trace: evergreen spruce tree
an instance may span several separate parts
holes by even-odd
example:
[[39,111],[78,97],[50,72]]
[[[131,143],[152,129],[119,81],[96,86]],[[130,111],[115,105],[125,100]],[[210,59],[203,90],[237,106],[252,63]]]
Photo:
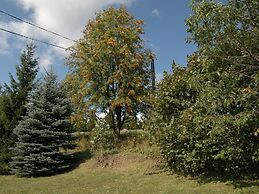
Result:
[[14,149],[15,155],[11,164],[12,172],[19,176],[45,176],[57,173],[69,167],[69,161],[72,157],[72,154],[65,151],[65,150],[74,148],[75,144],[73,143],[75,139],[72,134],[73,130],[69,120],[72,112],[72,108],[69,101],[61,87],[56,80],[56,76],[51,72],[44,77],[44,81],[31,95],[26,106],[28,113],[19,124],[14,131],[18,138],[18,140]]
[[9,148],[13,146],[16,138],[13,132],[14,129],[18,124],[22,117],[26,115],[26,110],[24,106],[26,102],[28,95],[34,87],[35,83],[35,79],[37,74],[38,68],[38,59],[34,57],[35,53],[36,46],[32,44],[28,44],[26,48],[21,55],[20,60],[21,64],[16,66],[16,72],[17,80],[10,74],[10,84],[5,84],[4,87],[0,86],[0,149],[0,174],[8,174],[9,170],[9,164],[11,160],[12,154]]
[[34,57],[36,46],[33,44],[27,44],[26,48],[21,55],[20,60],[21,64],[16,66],[16,71],[17,81],[10,73],[10,85],[9,87],[6,83],[5,86],[5,90],[9,97],[9,110],[7,114],[7,118],[9,119],[9,124],[8,129],[13,130],[21,119],[21,116],[25,116],[26,114],[26,108],[23,106],[27,103],[26,102],[28,95],[32,90],[35,85],[35,80],[38,70],[38,59]]

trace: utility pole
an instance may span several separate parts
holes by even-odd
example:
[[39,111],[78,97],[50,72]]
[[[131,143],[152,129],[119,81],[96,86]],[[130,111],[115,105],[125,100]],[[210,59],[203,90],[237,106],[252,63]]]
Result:
[[152,90],[155,90],[155,70],[154,57],[151,57],[151,76]]

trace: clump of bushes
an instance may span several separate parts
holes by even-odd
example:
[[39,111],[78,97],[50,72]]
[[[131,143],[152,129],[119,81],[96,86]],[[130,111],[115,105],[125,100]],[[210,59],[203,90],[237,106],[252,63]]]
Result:
[[139,129],[134,129],[136,130],[128,130],[122,131],[121,135],[121,139],[125,141],[132,141],[137,143],[141,143],[145,141],[149,140],[150,136],[150,133],[149,135],[148,131],[143,130]]
[[231,175],[238,176],[259,174],[259,143],[258,139],[259,119],[259,100],[258,96],[259,90],[259,78],[258,59],[254,58],[258,53],[258,39],[253,32],[257,29],[253,24],[256,19],[243,20],[251,7],[255,13],[259,5],[254,1],[244,1],[250,6],[243,8],[237,1],[229,1],[225,4],[221,4],[214,1],[192,1],[193,13],[187,21],[189,35],[188,42],[194,41],[198,46],[197,51],[188,57],[188,67],[180,67],[174,64],[172,74],[165,74],[163,79],[159,84],[150,121],[151,125],[156,124],[154,128],[150,127],[170,168],[175,171],[193,175],[208,174],[215,173],[219,175]]
[[[228,175],[239,176],[242,174],[258,174],[259,170],[259,142],[256,133],[259,126],[258,113],[254,110],[258,101],[252,93],[250,97],[246,96],[249,102],[241,102],[237,99],[244,98],[243,94],[240,98],[236,97],[236,102],[232,101],[225,103],[226,101],[231,100],[231,93],[238,91],[234,87],[226,94],[221,94],[225,92],[220,86],[198,88],[197,85],[192,87],[192,74],[190,74],[191,67],[187,68],[181,68],[174,65],[174,73],[170,75],[166,74],[164,80],[159,83],[154,109],[150,121],[150,125],[151,132],[156,138],[162,153],[167,161],[169,167],[175,171],[190,175],[195,175],[215,173],[219,175]],[[241,108],[235,107],[232,103],[240,104]],[[222,100],[219,95],[225,95]]]
[[103,122],[99,121],[100,122],[96,122],[95,126],[91,132],[90,133],[90,144],[91,150],[102,152],[105,152],[113,150],[115,147],[115,137],[112,129],[107,125]]
[[139,145],[148,143],[150,138],[150,134],[148,131],[140,130],[131,130],[123,129],[120,134],[121,135],[114,134],[114,132],[104,120],[96,122],[96,124],[94,128],[93,128],[91,132],[87,133],[87,135],[78,135],[82,137],[78,144],[82,144],[82,142],[86,141],[91,151],[99,153],[106,154],[116,153],[119,149],[127,147],[128,148],[133,148]]

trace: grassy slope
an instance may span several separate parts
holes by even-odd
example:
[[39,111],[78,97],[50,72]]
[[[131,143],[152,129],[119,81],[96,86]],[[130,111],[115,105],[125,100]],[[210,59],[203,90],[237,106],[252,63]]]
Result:
[[171,194],[215,194],[220,194],[259,193],[259,186],[258,182],[250,182],[238,184],[236,188],[233,184],[225,182],[224,183],[218,182],[198,183],[198,181],[175,175],[170,175],[166,172],[163,172],[155,167],[155,161],[139,154],[123,152],[106,158],[92,158],[80,164],[80,166],[74,170],[70,172],[50,177],[36,178],[18,178],[14,176],[0,176],[0,194],[20,194],[24,193],[28,194],[32,193],[33,194],[37,193],[64,194],[69,193],[73,194],[82,193],[95,193],[127,194],[131,193],[148,194],[170,193]]

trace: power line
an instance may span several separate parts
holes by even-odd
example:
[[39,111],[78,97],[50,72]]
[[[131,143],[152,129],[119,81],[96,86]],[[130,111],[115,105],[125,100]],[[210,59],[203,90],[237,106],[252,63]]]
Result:
[[47,32],[63,38],[67,40],[69,40],[73,42],[78,42],[74,40],[64,36],[58,33],[48,30],[33,23],[29,21],[25,20],[22,19],[18,17],[4,11],[0,9],[0,13],[2,13],[8,16],[20,21],[28,24],[35,27]]
[[7,30],[8,29],[4,29],[0,27],[0,30],[14,35],[28,39],[35,41],[51,46],[61,49],[65,50],[66,51],[70,50],[69,48],[65,48],[65,47],[53,44],[48,42],[42,41],[41,40],[29,37],[15,32]]

